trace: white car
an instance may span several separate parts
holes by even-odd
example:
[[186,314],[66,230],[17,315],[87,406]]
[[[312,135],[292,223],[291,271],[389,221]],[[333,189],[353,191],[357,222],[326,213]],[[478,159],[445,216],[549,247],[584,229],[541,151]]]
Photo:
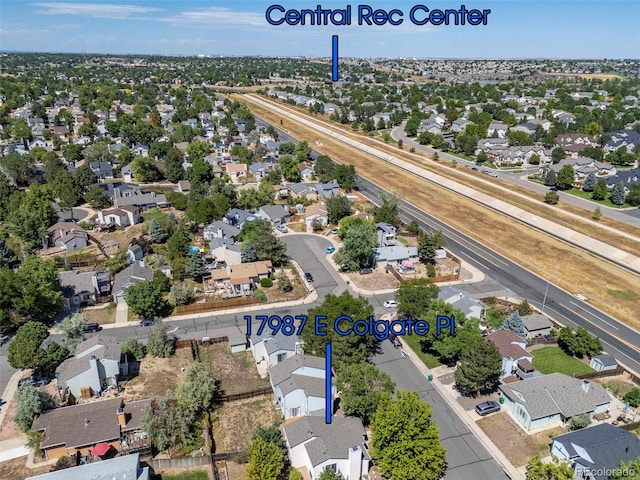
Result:
[[394,300],[388,300],[390,301],[385,301],[383,305],[384,305],[385,308],[396,308],[398,305],[396,301]]

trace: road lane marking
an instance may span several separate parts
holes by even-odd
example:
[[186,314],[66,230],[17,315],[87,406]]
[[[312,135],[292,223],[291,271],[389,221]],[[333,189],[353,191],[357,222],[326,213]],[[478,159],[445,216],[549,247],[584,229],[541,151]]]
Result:
[[602,322],[608,325],[616,330],[619,330],[619,328],[603,319],[597,315],[594,314],[590,312],[585,308],[578,304],[572,301],[568,302],[580,309],[588,313]]

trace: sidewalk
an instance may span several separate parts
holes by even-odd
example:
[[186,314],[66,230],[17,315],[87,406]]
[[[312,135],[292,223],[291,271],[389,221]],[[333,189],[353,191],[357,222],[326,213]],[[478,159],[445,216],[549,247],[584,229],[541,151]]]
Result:
[[512,465],[509,461],[475,422],[470,414],[464,410],[460,404],[452,398],[446,387],[438,380],[433,370],[430,371],[422,362],[413,350],[403,341],[402,337],[398,337],[402,343],[405,351],[410,352],[409,358],[423,375],[426,379],[430,373],[434,376],[431,382],[436,389],[464,423],[500,465],[508,476],[513,480],[525,480],[525,476],[522,472]]

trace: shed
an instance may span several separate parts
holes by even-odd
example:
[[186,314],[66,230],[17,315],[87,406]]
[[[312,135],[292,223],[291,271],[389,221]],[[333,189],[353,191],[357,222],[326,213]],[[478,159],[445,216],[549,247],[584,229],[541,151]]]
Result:
[[232,353],[235,353],[245,351],[248,349],[248,340],[245,334],[240,333],[231,335],[229,337],[229,345]]
[[592,357],[590,363],[590,367],[597,371],[597,372],[611,370],[615,370],[618,366],[617,362],[613,356],[608,354],[603,354]]

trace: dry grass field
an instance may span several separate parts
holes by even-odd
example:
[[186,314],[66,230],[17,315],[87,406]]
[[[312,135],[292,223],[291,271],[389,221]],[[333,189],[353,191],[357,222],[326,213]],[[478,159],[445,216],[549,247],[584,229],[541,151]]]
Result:
[[[572,293],[584,296],[588,302],[636,328],[640,328],[640,309],[637,296],[640,286],[640,277],[593,255],[482,206],[469,199],[405,172],[383,161],[362,152],[252,102],[250,97],[233,96],[246,104],[259,116],[274,125],[279,125],[294,137],[306,140],[318,150],[341,163],[354,165],[359,174],[407,200],[424,211],[468,235]],[[537,214],[556,221],[556,217],[548,214],[549,209],[541,203],[530,202],[529,208]],[[585,220],[586,230],[598,238],[605,238],[608,243],[613,236],[603,235],[593,223]],[[397,158],[412,159],[408,152],[389,146]],[[379,147],[385,144],[363,137],[357,137],[362,141]],[[499,198],[511,202],[510,193],[506,190]],[[486,260],[500,269],[498,257]],[[447,168],[451,171],[462,170],[436,164],[437,169]],[[423,166],[444,162],[423,161]],[[579,221],[574,221],[571,228],[578,229]],[[316,146],[319,141],[323,146]]]

